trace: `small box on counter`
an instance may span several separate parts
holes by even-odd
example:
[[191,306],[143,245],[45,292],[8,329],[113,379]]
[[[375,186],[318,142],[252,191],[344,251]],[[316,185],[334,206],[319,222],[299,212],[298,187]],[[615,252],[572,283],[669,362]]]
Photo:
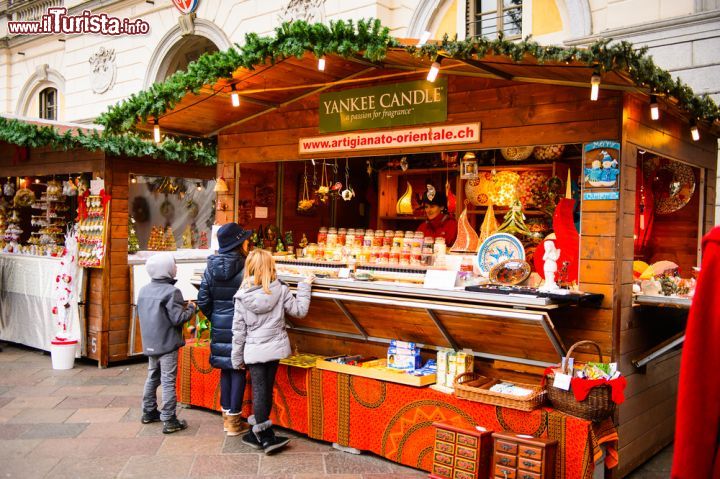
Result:
[[391,368],[408,371],[412,371],[421,367],[422,363],[420,353],[420,349],[415,343],[391,340],[387,355],[387,366]]
[[437,354],[437,385],[452,388],[456,377],[461,374],[468,372],[474,371],[474,357],[471,352],[463,351],[456,352],[449,349],[440,349]]

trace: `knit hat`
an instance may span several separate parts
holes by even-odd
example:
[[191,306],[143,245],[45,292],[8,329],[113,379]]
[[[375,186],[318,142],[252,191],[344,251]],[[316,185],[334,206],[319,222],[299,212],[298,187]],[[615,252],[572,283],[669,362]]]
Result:
[[443,208],[447,206],[447,199],[445,195],[442,191],[438,190],[431,184],[426,184],[426,190],[421,199],[421,204],[426,205],[434,205],[439,206]]

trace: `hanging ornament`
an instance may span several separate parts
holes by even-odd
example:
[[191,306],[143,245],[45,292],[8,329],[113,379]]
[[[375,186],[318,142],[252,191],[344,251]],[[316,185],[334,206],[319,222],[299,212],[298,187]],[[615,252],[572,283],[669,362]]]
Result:
[[3,186],[3,194],[10,197],[15,195],[15,191],[16,191],[15,185],[11,182],[11,178],[9,176],[7,179],[7,184],[6,182]]
[[[409,215],[413,214],[412,199],[412,187],[408,181],[406,191],[399,199],[396,206],[396,212],[398,215],[402,215],[406,214]],[[429,197],[430,192],[428,192],[428,197],[431,201],[433,199]],[[433,196],[434,198],[434,191]]]
[[461,165],[461,179],[474,179],[478,177],[478,165],[475,154],[471,152],[466,152],[462,160]]
[[314,202],[310,199],[308,179],[307,163],[304,164],[303,183],[303,190],[302,195],[297,207],[298,211],[308,211],[313,208]]
[[330,186],[328,182],[328,179],[325,160],[323,160],[321,170],[321,174],[320,183],[316,191],[319,200],[324,203],[328,201],[328,195],[330,191]]
[[479,247],[479,240],[478,236],[468,221],[467,216],[467,201],[465,207],[458,218],[457,225],[457,237],[455,242],[450,249],[451,252],[472,252],[476,253]]
[[447,209],[449,213],[454,214],[457,205],[457,201],[456,197],[451,190],[450,184],[449,180],[446,180],[445,187],[446,191],[447,205]]
[[511,206],[517,197],[517,188],[520,178],[519,174],[511,171],[501,171],[493,176],[494,189],[488,195],[491,202],[496,205],[501,206]]
[[479,243],[481,244],[491,235],[498,231],[499,227],[495,215],[493,205],[494,204],[490,203],[487,208],[483,221],[481,225],[479,237]]
[[351,186],[349,180],[349,165],[347,157],[345,163],[345,181],[346,189],[341,192],[341,196],[344,201],[350,201],[355,195],[354,191]]

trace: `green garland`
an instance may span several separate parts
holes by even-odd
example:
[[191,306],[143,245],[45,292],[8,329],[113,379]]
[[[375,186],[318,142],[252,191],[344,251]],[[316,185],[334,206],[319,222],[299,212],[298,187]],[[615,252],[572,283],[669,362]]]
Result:
[[165,139],[161,144],[156,144],[143,138],[137,133],[125,133],[121,135],[114,135],[94,130],[88,133],[80,129],[74,129],[61,133],[54,127],[33,124],[14,119],[0,117],[0,140],[15,145],[34,148],[47,146],[57,149],[67,150],[76,148],[80,148],[92,151],[101,150],[113,156],[144,157],[149,157],[182,163],[193,162],[203,165],[216,165],[216,151],[215,142],[211,140],[183,139]]
[[126,100],[110,108],[97,121],[112,132],[124,132],[133,129],[138,120],[145,122],[150,118],[159,118],[178,103],[189,92],[198,93],[202,86],[215,84],[218,80],[231,78],[234,71],[241,67],[251,70],[268,62],[273,64],[288,57],[301,57],[308,51],[319,57],[330,53],[344,57],[359,55],[371,62],[378,62],[384,59],[390,49],[400,48],[420,58],[434,59],[439,55],[460,60],[482,58],[488,55],[501,55],[519,62],[529,55],[541,63],[581,61],[601,72],[627,72],[636,84],[656,94],[672,97],[696,119],[712,123],[720,118],[718,106],[708,97],[695,95],[690,87],[655,65],[651,57],[646,56],[647,48],[635,50],[629,42],[610,43],[610,39],[598,41],[583,49],[541,45],[528,39],[520,42],[507,41],[501,35],[495,40],[479,39],[459,40],[445,36],[440,44],[427,44],[421,47],[400,44],[378,20],[360,20],[356,22],[339,20],[326,25],[298,21],[281,25],[272,37],[261,37],[254,33],[246,35],[245,44],[223,51],[204,55],[189,65],[187,71],[176,72],[163,83],[156,83],[148,89],[132,95]]

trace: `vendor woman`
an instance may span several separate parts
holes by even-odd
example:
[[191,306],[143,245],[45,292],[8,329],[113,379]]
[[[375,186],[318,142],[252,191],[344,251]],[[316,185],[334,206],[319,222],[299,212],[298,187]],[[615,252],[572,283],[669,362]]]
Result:
[[417,231],[421,232],[427,237],[437,238],[441,237],[445,239],[445,244],[451,246],[455,241],[457,234],[457,221],[448,214],[447,209],[447,202],[445,194],[437,190],[432,185],[428,184],[427,189],[424,193],[421,202],[427,219],[418,227]]

